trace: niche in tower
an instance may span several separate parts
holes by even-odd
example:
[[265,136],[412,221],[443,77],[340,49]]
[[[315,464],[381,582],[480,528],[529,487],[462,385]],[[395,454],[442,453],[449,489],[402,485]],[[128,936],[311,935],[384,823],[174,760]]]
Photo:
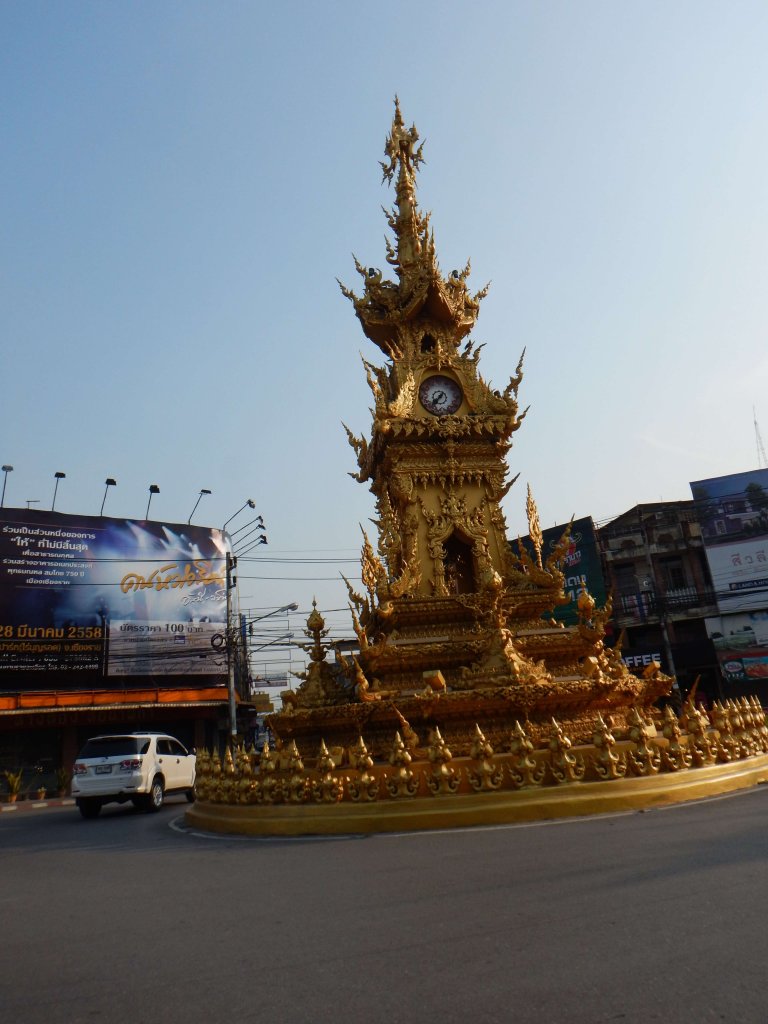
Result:
[[435,339],[431,334],[425,333],[422,337],[420,347],[422,353],[429,353],[434,352],[436,344]]
[[444,562],[444,576],[445,584],[449,594],[459,594],[472,593],[477,590],[475,575],[474,562],[471,545],[455,532],[443,544],[445,553]]

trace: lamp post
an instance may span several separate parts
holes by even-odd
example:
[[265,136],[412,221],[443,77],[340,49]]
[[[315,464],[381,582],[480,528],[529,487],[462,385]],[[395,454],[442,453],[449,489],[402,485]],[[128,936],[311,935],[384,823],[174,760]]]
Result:
[[[232,570],[237,566],[237,559],[229,549],[226,553],[226,578],[225,582],[226,610],[226,626],[225,630],[227,661],[229,724],[230,734],[233,740],[237,733],[235,677],[235,664],[233,648],[236,642],[237,628],[233,623],[231,596],[231,591],[236,585],[236,577],[232,577]],[[228,536],[226,532],[226,526],[247,508],[255,509],[255,501],[249,498],[222,526],[222,532],[226,544]],[[231,537],[229,542],[231,547]]]
[[[253,624],[262,620],[285,613],[298,611],[298,605],[293,602],[261,615],[249,618],[244,615],[241,618],[241,624],[244,650],[242,660],[246,677],[250,679],[250,660],[252,655],[269,647],[287,640],[292,640],[295,634],[290,631],[290,620],[287,616],[287,632],[275,638],[268,639],[254,647],[246,647],[246,637],[253,634]],[[290,648],[289,646],[289,666],[290,664]]]
[[0,500],[0,508],[4,507],[4,500],[8,473],[13,471],[14,466],[10,465],[3,465],[2,470],[4,474],[4,478],[2,492],[2,497]]
[[255,503],[252,499],[248,499],[245,504],[224,523],[222,527],[222,533],[226,532],[226,528],[229,523],[246,508],[249,507],[252,509],[255,509]]
[[233,741],[237,734],[236,698],[235,693],[235,666],[232,648],[234,644],[235,632],[232,623],[231,600],[231,590],[236,584],[236,577],[232,577],[232,570],[236,567],[237,561],[228,550],[226,556],[226,648],[227,664],[229,721],[230,735]]
[[55,479],[55,485],[54,489],[52,502],[51,511],[54,511],[58,487],[60,480],[66,478],[66,473],[59,471],[54,473]]
[[188,525],[191,524],[191,519],[195,512],[203,495],[210,495],[212,492],[208,489],[200,489],[199,495],[195,504],[188,520]]
[[105,481],[105,491],[104,496],[101,507],[100,513],[103,517],[103,511],[105,502],[109,487],[112,486],[116,486],[116,480],[112,478],[107,478]]
[[151,501],[153,495],[160,492],[159,486],[155,484],[151,484],[149,488],[149,497],[145,516],[145,520],[148,520]]

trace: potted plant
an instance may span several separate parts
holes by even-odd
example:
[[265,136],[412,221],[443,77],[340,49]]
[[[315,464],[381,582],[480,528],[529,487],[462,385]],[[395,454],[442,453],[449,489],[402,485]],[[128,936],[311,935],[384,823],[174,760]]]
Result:
[[18,797],[22,790],[23,778],[23,769],[19,768],[18,771],[3,770],[3,774],[8,790],[8,803],[14,803],[17,801]]
[[59,797],[63,797],[66,796],[70,781],[70,774],[65,768],[61,767],[56,770],[56,776],[57,792]]
[[39,800],[44,800],[47,792],[46,787],[41,785],[38,788],[36,792],[37,798]]

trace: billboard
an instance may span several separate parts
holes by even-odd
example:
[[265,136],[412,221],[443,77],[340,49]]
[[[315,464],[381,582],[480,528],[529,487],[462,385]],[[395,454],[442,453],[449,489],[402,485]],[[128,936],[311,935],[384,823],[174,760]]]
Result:
[[[602,607],[608,599],[592,517],[585,517],[572,522],[569,545],[558,566],[565,576],[564,589],[568,602],[555,608],[555,617],[567,625],[575,625],[578,621],[577,599],[584,585],[595,600],[597,607]],[[562,538],[566,525],[561,525],[543,530],[542,558],[545,563]],[[528,549],[532,551],[531,539],[527,537],[522,540]]]
[[220,530],[176,524],[97,517],[74,516],[32,510],[0,509],[0,690],[96,688],[117,685],[179,685],[179,676],[193,677],[201,686],[226,673],[226,659],[221,641],[226,621],[226,537]]
[[696,481],[690,484],[699,520],[719,611],[724,614],[768,608],[768,468],[755,471]]
[[728,682],[768,682],[768,609],[745,613],[713,617],[705,620],[707,633],[713,644],[724,679]]

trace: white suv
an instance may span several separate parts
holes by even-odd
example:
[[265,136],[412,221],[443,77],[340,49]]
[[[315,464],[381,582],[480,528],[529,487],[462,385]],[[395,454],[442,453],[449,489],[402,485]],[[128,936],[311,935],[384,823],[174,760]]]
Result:
[[194,788],[196,755],[188,751],[179,741],[165,734],[145,733],[97,736],[88,740],[74,763],[71,790],[83,818],[96,818],[104,803],[132,801],[135,807],[156,812],[162,806],[165,793],[185,793],[191,803],[194,799]]

